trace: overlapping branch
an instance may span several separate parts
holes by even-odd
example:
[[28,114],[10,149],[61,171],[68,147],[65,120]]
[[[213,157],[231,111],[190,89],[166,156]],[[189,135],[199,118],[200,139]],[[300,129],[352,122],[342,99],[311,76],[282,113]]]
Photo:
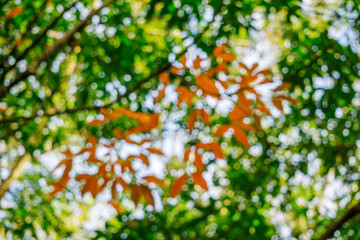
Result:
[[360,202],[354,206],[346,211],[343,215],[337,218],[327,227],[326,232],[321,235],[317,240],[325,240],[329,238],[333,237],[334,233],[343,226],[344,222],[345,223],[357,215],[360,214]]
[[101,7],[92,10],[85,19],[81,21],[73,28],[67,31],[64,37],[56,41],[53,45],[49,46],[43,51],[42,55],[31,63],[28,69],[24,72],[20,74],[7,86],[2,87],[0,90],[0,99],[6,96],[6,95],[12,87],[29,76],[35,74],[37,68],[41,62],[46,61],[51,57],[66,43],[72,38],[75,33],[83,29],[87,25],[89,21],[93,16],[97,14],[105,7],[114,0],[107,0]]

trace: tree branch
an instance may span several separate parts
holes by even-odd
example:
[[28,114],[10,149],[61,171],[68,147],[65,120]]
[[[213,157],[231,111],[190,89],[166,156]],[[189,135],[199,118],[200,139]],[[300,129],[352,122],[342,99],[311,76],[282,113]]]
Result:
[[[11,123],[21,121],[21,120],[26,121],[32,120],[38,117],[49,117],[57,115],[72,114],[83,111],[87,111],[98,110],[102,108],[109,108],[120,101],[121,99],[129,96],[133,92],[139,89],[142,85],[166,70],[171,67],[171,63],[166,63],[161,67],[147,77],[143,79],[136,83],[133,87],[128,89],[123,95],[119,95],[118,99],[111,102],[102,106],[85,106],[71,109],[67,109],[62,111],[58,111],[51,113],[46,113],[42,115],[35,115],[28,117],[20,117],[5,119],[0,120],[0,124]],[[177,54],[176,58],[178,58],[184,54],[190,46],[197,43],[210,26],[210,22],[194,39],[194,43],[187,47],[181,52]],[[220,4],[217,10],[215,15],[219,13],[222,4]]]
[[[20,36],[19,41],[26,38],[32,28],[32,25],[35,24],[42,14],[46,6],[46,3],[50,0],[45,0],[45,1],[42,5],[39,10],[33,17],[30,21],[24,33]],[[10,50],[9,52],[0,62],[0,68],[3,68],[6,61],[10,56],[16,54],[17,50],[18,50],[16,41],[10,46]],[[0,79],[0,82],[2,82],[4,77],[2,76],[4,75],[9,71],[5,70]],[[12,65],[15,66],[18,61],[18,59],[16,59],[15,63]]]
[[35,74],[37,68],[41,62],[46,61],[52,56],[77,32],[84,28],[87,24],[91,17],[95,15],[101,11],[101,10],[114,0],[107,0],[102,6],[96,9],[93,9],[85,19],[81,21],[73,28],[67,31],[64,37],[56,41],[53,45],[49,46],[45,49],[40,57],[32,62],[27,70],[16,77],[8,86],[4,86],[0,91],[0,99],[2,99],[8,92],[11,88],[24,79],[29,76]]
[[283,78],[283,81],[287,81],[299,75],[300,72],[311,66],[326,53],[327,50],[335,44],[335,42],[332,42],[323,49],[320,52],[313,56],[313,57],[308,64],[306,64],[299,68],[292,74],[288,75]]
[[31,160],[31,156],[30,153],[27,153],[19,159],[13,169],[9,177],[2,181],[2,183],[0,186],[0,199],[4,196],[5,192],[9,190],[10,184],[18,178],[23,173],[24,169],[26,163]]
[[332,237],[336,230],[340,229],[345,222],[346,222],[355,216],[360,213],[360,202],[354,206],[346,211],[342,216],[335,219],[327,228],[326,232],[321,235],[318,239],[319,240],[325,240]]

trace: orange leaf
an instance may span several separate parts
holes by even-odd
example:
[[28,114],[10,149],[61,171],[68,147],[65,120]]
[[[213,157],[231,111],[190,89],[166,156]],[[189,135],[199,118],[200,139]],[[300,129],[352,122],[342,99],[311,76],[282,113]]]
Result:
[[219,93],[219,92],[216,86],[214,81],[209,77],[203,74],[201,74],[197,76],[196,79],[197,86],[206,91],[210,93],[218,95]]
[[[178,106],[182,103],[184,99],[188,105],[191,105],[192,103],[193,93],[189,91],[186,87],[182,86],[179,86],[176,91],[178,93],[179,97],[178,102]],[[180,98],[181,96],[181,100]]]
[[125,191],[128,190],[130,190],[129,184],[124,181],[121,177],[117,177],[116,180],[116,182],[120,184]]
[[151,153],[161,155],[163,155],[162,151],[158,149],[154,148],[148,148],[147,150]]
[[257,84],[259,85],[264,84],[271,83],[274,81],[271,79],[267,78],[263,80],[259,83]]
[[188,119],[188,128],[191,132],[194,128],[194,123],[196,122],[197,116],[197,112],[195,109],[190,115]]
[[174,67],[170,67],[169,70],[172,74],[176,75],[179,74],[182,69]]
[[234,131],[234,135],[237,141],[247,148],[251,147],[250,146],[248,142],[247,136],[242,130],[235,126],[234,128],[233,126]]
[[90,154],[88,159],[87,160],[88,162],[93,163],[102,163],[102,161],[98,160],[95,153],[95,149],[94,149],[90,151]]
[[111,191],[112,197],[112,199],[117,199],[118,195],[117,188],[116,190],[116,185],[117,185],[115,181],[112,183]]
[[164,73],[159,74],[158,78],[160,79],[158,80],[166,84],[170,83],[170,78],[168,73],[162,72]]
[[290,97],[286,96],[276,96],[281,99],[286,100],[291,103],[296,104],[297,104],[297,101],[294,99]]
[[213,69],[209,69],[206,73],[209,77],[213,77],[217,71],[217,69],[215,68],[211,68]]
[[275,89],[274,88],[274,92],[284,90],[290,88],[292,84],[287,82],[283,82],[282,84]]
[[237,125],[241,127],[246,130],[250,131],[257,132],[257,131],[253,126],[249,124],[246,124],[242,121],[244,120],[241,120],[233,122],[234,125]]
[[142,190],[140,186],[137,184],[136,184],[132,186],[131,197],[132,199],[135,204],[135,206],[137,206],[139,202],[141,194],[141,190]]
[[136,142],[130,139],[126,139],[127,142],[131,144],[134,144],[140,146],[144,144],[145,143],[152,141],[151,139],[146,138],[144,139],[140,142]]
[[273,103],[276,108],[277,108],[282,112],[283,112],[283,108],[282,101],[279,97],[274,97],[273,99]]
[[222,152],[220,144],[217,142],[210,143],[206,144],[201,142],[199,142],[195,144],[198,148],[202,148],[207,151],[212,151],[216,157],[217,158],[224,158],[224,156]]
[[259,65],[258,63],[255,63],[250,70],[251,74]]
[[201,64],[202,59],[198,57],[198,58],[195,59],[193,63],[193,68],[196,69],[200,68],[201,67],[200,62]]
[[124,172],[126,168],[130,171],[128,172],[135,173],[134,169],[132,167],[131,163],[127,161],[127,162],[122,163],[121,167],[122,165],[122,172]]
[[204,109],[200,109],[198,110],[200,114],[200,115],[203,120],[205,124],[209,125],[210,123],[209,115]]
[[112,199],[108,202],[112,205],[112,208],[113,206],[115,210],[119,213],[123,213],[124,210],[123,210],[119,204]]
[[87,140],[87,142],[91,143],[92,147],[95,147],[97,145],[98,141],[98,139],[96,137],[92,136],[90,136]]
[[223,72],[226,74],[230,73],[229,72],[228,68],[226,67],[226,63],[224,62],[222,63],[217,65],[216,69],[214,70],[218,73]]
[[229,53],[223,53],[219,55],[218,58],[222,59],[224,62],[230,62],[235,60],[236,59],[235,56]]
[[98,182],[97,178],[93,176],[90,176],[87,181],[84,185],[81,192],[83,196],[86,192],[90,192],[92,194],[93,198],[95,198],[99,192],[100,188],[99,190]]
[[116,137],[118,139],[123,139],[125,137],[124,134],[120,128],[115,128],[117,129],[114,129],[113,133],[114,137]]
[[191,147],[190,147],[186,148],[186,149],[184,153],[184,160],[186,163],[189,159],[189,156],[191,151]]
[[240,105],[235,106],[231,113],[230,112],[229,118],[231,122],[237,121],[242,119],[248,116],[249,112],[247,110],[250,108],[246,107],[244,111],[244,106]]
[[268,75],[272,74],[272,71],[270,70],[263,70],[261,71],[260,71],[256,74]]
[[152,176],[147,176],[142,179],[146,180],[147,182],[151,182],[156,184],[160,186],[164,186],[165,185],[163,180],[160,179],[156,177]]
[[5,19],[6,17],[7,21],[9,19],[14,18],[21,14],[23,12],[24,8],[25,7],[18,7],[13,9],[6,15]]
[[76,181],[79,181],[86,180],[92,176],[88,174],[81,174],[76,177]]
[[202,161],[202,156],[197,152],[199,151],[195,151],[195,157],[194,164],[198,171],[201,172],[204,170],[204,165]]
[[217,130],[214,135],[215,137],[219,137],[224,135],[226,131],[229,131],[227,130],[231,127],[227,125],[223,125],[221,126],[217,129]]
[[165,95],[165,94],[166,87],[165,86],[159,91],[158,95],[154,100],[154,102],[155,104],[159,102]]
[[199,185],[201,187],[206,191],[208,190],[208,188],[207,184],[205,180],[200,172],[195,172],[197,173],[193,173],[192,176],[193,179],[195,184]]
[[186,65],[186,57],[184,53],[181,57],[181,62],[185,68]]
[[141,185],[142,192],[145,200],[148,204],[154,207],[154,199],[152,195],[151,190],[147,187],[143,185]]
[[148,157],[143,154],[140,154],[139,158],[140,158],[145,165],[147,166],[151,165],[149,163]]
[[181,61],[182,65],[184,65],[185,68],[186,61],[186,57],[184,53],[181,57]]
[[100,120],[96,119],[92,121],[87,123],[87,125],[92,127],[96,126],[103,125],[106,123],[106,119],[102,120]]
[[177,179],[175,179],[172,185],[170,192],[170,197],[174,198],[175,197],[178,195],[179,195],[182,190],[182,189],[186,182],[187,176],[187,174],[185,174],[183,175]]
[[252,72],[251,71],[245,64],[241,63],[238,64],[248,72]]
[[213,55],[216,57],[217,57],[225,51],[225,50],[228,46],[225,44],[223,44],[223,45],[215,47],[213,51]]

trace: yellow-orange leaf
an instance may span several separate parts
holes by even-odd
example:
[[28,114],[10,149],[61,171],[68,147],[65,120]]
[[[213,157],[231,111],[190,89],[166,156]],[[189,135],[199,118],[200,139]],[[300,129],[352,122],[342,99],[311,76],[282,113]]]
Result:
[[146,180],[147,182],[151,182],[156,184],[160,186],[164,186],[165,185],[163,180],[160,179],[156,177],[152,176],[147,176],[142,179]]
[[208,188],[207,184],[205,180],[200,172],[197,172],[192,174],[192,177],[194,181],[194,183],[198,185],[206,191],[208,190]]
[[23,12],[24,8],[25,7],[19,7],[12,9],[6,16],[5,18],[8,19],[14,18],[21,14]]
[[175,197],[181,193],[182,189],[186,182],[187,176],[187,174],[184,174],[173,182],[170,192],[170,197],[174,198]]

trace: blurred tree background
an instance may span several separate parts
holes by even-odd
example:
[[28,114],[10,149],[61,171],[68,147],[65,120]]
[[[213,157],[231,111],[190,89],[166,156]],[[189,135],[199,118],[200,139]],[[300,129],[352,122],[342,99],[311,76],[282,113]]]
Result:
[[47,0],[0,0],[0,234],[1,239],[293,239],[360,239],[360,233],[360,123],[359,119],[360,99],[360,1],[307,0],[299,1],[257,0],[253,1],[213,0],[111,0],[69,1]]

